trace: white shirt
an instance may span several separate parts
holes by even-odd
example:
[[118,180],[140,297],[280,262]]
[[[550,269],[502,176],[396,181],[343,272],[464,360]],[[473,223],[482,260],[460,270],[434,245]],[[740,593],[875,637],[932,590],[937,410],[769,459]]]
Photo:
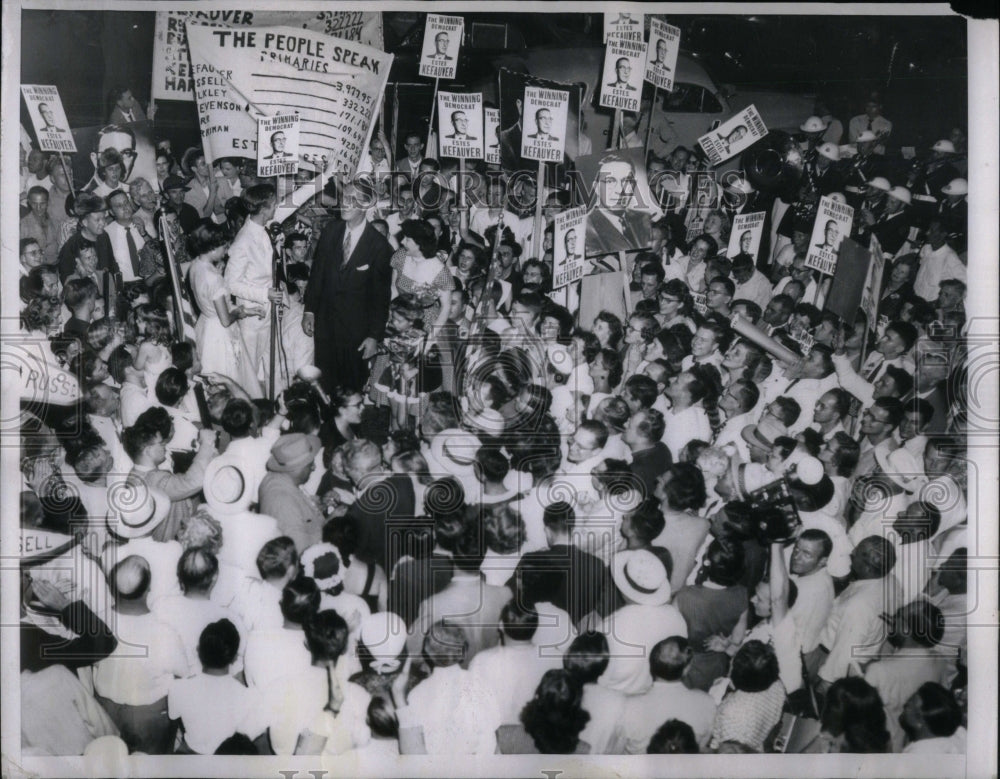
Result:
[[495,730],[502,724],[498,710],[480,686],[476,676],[457,665],[434,668],[431,676],[421,682],[408,694],[408,706],[398,711],[400,729],[410,726],[422,727],[427,755],[493,755],[496,748]]
[[749,446],[742,436],[742,430],[746,427],[755,423],[754,416],[754,409],[728,419],[718,433],[714,446],[721,447],[731,443],[734,447],[742,462],[749,462]]
[[154,405],[145,388],[131,382],[126,382],[121,386],[120,399],[120,410],[123,427],[130,427],[134,425],[140,414]]
[[272,244],[265,228],[248,218],[234,240],[229,250],[229,258],[224,277],[227,285],[232,294],[241,300],[263,306],[265,311],[269,311],[268,302],[268,293],[273,283],[272,259],[273,253]]
[[835,597],[834,588],[831,576],[824,567],[804,576],[791,575],[791,580],[795,582],[798,590],[795,604],[789,609],[788,614],[796,623],[802,642],[803,651],[807,653],[815,649],[822,631],[832,609]]
[[669,719],[677,719],[691,726],[698,744],[704,750],[710,739],[717,706],[713,698],[702,690],[689,689],[681,681],[671,682],[656,679],[648,691],[641,695],[629,696],[626,700],[622,724],[627,737],[625,754],[645,754],[649,741],[658,728]]
[[197,754],[212,755],[222,742],[238,731],[254,738],[261,734],[259,728],[252,726],[250,722],[257,706],[258,696],[231,676],[218,676],[201,673],[190,678],[176,680],[171,684],[168,697],[168,711],[170,719],[180,719],[183,723],[185,744]]
[[468,670],[487,697],[496,708],[502,724],[512,724],[520,722],[520,713],[525,704],[532,699],[539,682],[547,670],[562,668],[562,662],[559,656],[542,656],[537,647],[530,642],[522,643],[508,641],[507,645],[501,645],[478,652],[472,660]]
[[94,686],[96,693],[117,703],[134,706],[148,705],[166,697],[174,678],[188,676],[189,669],[181,639],[172,628],[161,622],[153,614],[135,615],[116,613],[112,622],[115,635],[119,642],[113,654],[94,665]]
[[762,310],[766,307],[772,296],[771,285],[767,277],[758,270],[755,269],[749,280],[745,283],[736,285],[734,300],[745,299],[756,303],[760,306]]
[[288,673],[311,665],[311,656],[305,645],[305,633],[301,630],[280,628],[271,630],[252,630],[248,636],[244,663],[245,675],[248,686],[264,689],[277,679]]
[[831,652],[819,671],[819,677],[826,681],[832,682],[851,673],[858,676],[858,667],[876,654],[885,637],[886,627],[881,614],[895,614],[899,593],[895,578],[889,577],[853,581],[836,599],[826,625],[820,635],[820,643]]
[[946,244],[935,250],[931,247],[930,243],[925,243],[919,252],[920,264],[914,283],[914,292],[923,299],[934,302],[938,296],[940,282],[949,279],[957,279],[965,283],[967,276],[967,269],[953,249]]
[[671,636],[688,637],[687,625],[679,610],[670,605],[652,606],[629,604],[619,609],[605,618],[600,631],[607,636],[610,650],[610,663],[599,680],[600,684],[628,695],[644,693],[652,684],[652,678],[649,668],[648,650],[658,642]]
[[180,588],[177,576],[177,566],[183,551],[180,544],[176,541],[158,542],[150,536],[140,538],[133,539],[118,547],[108,546],[104,553],[104,569],[110,571],[116,563],[132,555],[138,555],[145,559],[149,565],[151,577],[149,594],[146,601],[152,609],[157,600],[163,597],[180,594]]
[[131,225],[124,227],[115,220],[107,224],[105,230],[110,240],[115,259],[122,274],[123,282],[132,282],[139,278],[133,271],[126,235],[131,233],[137,253],[144,247],[145,242],[137,229]]
[[230,670],[235,673],[242,669],[242,655],[246,648],[246,632],[237,616],[228,609],[208,599],[189,598],[179,594],[162,598],[156,602],[154,612],[157,618],[174,629],[180,637],[184,646],[191,673],[195,673],[201,666],[197,651],[198,644],[202,631],[210,624],[225,618],[232,622],[240,634],[240,645],[237,659]]
[[711,427],[704,409],[697,404],[680,411],[671,410],[665,417],[666,427],[661,440],[670,450],[674,462],[679,460],[680,453],[686,444],[695,439],[706,441],[711,441],[712,435]]

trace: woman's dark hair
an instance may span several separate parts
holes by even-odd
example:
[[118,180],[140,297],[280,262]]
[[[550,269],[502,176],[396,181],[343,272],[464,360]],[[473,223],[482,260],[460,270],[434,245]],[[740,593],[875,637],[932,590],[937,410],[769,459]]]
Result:
[[620,346],[624,333],[624,326],[620,318],[616,315],[608,311],[602,310],[595,318],[595,322],[602,321],[608,324],[610,331],[608,346],[611,349],[616,349]]
[[667,473],[671,476],[664,486],[668,507],[676,511],[693,511],[702,507],[707,499],[707,492],[703,474],[697,466],[689,463],[676,463],[668,468]]
[[360,394],[357,390],[340,385],[333,388],[329,395],[331,412],[336,415],[346,406],[349,399]]
[[574,324],[574,318],[571,312],[565,307],[555,303],[546,297],[541,311],[536,329],[540,332],[541,324],[545,318],[551,318],[557,321],[559,325],[559,331],[557,341],[564,342],[568,341],[573,330]]
[[538,751],[543,754],[572,754],[578,746],[580,733],[590,719],[590,714],[582,709],[582,688],[573,675],[564,669],[551,669],[545,673],[536,690],[534,697],[523,708],[520,717],[525,729],[532,738]]
[[583,358],[589,364],[601,350],[599,339],[590,331],[577,328],[572,333],[572,338],[578,338],[583,341]]
[[698,583],[702,583],[706,578],[714,583],[727,587],[733,586],[739,583],[744,571],[744,562],[741,548],[715,539],[710,544],[705,554],[702,568],[697,577]]
[[402,236],[414,240],[424,258],[434,258],[437,251],[437,240],[433,228],[425,219],[407,219],[401,224],[400,229]]
[[613,388],[617,387],[621,382],[623,375],[624,368],[620,354],[613,348],[604,348],[595,356],[594,360],[601,359],[603,367],[609,371],[608,380],[609,386]]
[[196,354],[196,345],[189,341],[175,341],[170,347],[173,366],[185,372],[193,367]]
[[209,217],[199,221],[186,237],[186,245],[189,257],[195,259],[222,246],[226,246],[231,240],[228,230],[225,225],[216,224]]
[[321,426],[322,422],[319,408],[314,404],[302,401],[287,403],[288,433],[298,433],[314,434]]
[[777,658],[773,650],[769,645],[757,640],[752,640],[745,643],[738,651],[732,661],[730,676],[732,682],[736,689],[745,692],[761,692],[766,690],[779,679],[779,668]]
[[236,628],[229,619],[224,618],[206,626],[200,635],[197,647],[197,655],[203,666],[213,669],[223,669],[230,665],[236,658],[240,643],[240,637]]
[[662,296],[676,297],[680,302],[679,313],[683,316],[689,316],[693,310],[693,298],[689,286],[683,281],[679,279],[670,279],[661,286],[658,294]]
[[525,525],[518,511],[508,504],[493,505],[483,507],[482,525],[486,544],[489,549],[498,554],[505,555],[514,554],[520,549],[525,537],[526,530]]
[[280,603],[280,609],[284,618],[294,624],[304,624],[310,616],[318,612],[321,594],[314,579],[300,575],[286,585],[282,591]]
[[306,645],[314,659],[335,660],[342,656],[347,649],[349,632],[347,622],[334,609],[327,609],[322,611],[314,612],[307,617],[304,623],[304,628]]
[[828,690],[821,717],[822,729],[833,736],[844,736],[847,746],[844,751],[858,753],[881,753],[889,751],[889,736],[884,705],[877,690],[861,677],[852,676],[835,680]]
[[474,243],[463,241],[456,249],[451,259],[451,264],[457,267],[458,263],[458,259],[462,252],[468,250],[473,254],[475,261],[472,269],[470,272],[470,278],[474,277],[482,273],[485,264],[485,256],[482,248]]
[[563,668],[575,677],[579,684],[595,683],[606,670],[610,662],[609,647],[607,639],[604,634],[596,632],[587,632],[579,635],[572,642],[563,657]]
[[660,726],[651,738],[646,750],[647,754],[699,754],[700,750],[692,727],[686,722],[676,719],[669,719]]

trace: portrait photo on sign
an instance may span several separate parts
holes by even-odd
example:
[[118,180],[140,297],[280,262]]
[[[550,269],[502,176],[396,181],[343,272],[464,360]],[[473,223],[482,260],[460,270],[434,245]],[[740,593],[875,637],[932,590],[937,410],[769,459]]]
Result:
[[481,93],[461,93],[439,92],[437,108],[439,151],[441,157],[450,158],[481,159],[483,155],[484,128],[483,123],[482,97]]
[[552,162],[562,162],[565,142],[569,96],[568,92],[537,87],[526,87],[524,99],[523,120],[524,130],[521,153],[524,158]]
[[489,164],[494,164],[499,165],[501,161],[499,131],[500,133],[500,111],[496,108],[484,108],[483,112],[484,122],[483,134],[484,142],[485,161]]
[[436,78],[455,78],[458,60],[463,34],[463,17],[457,17],[428,14],[425,26],[419,72],[421,76]]
[[73,130],[73,136],[79,152],[72,157],[73,181],[78,188],[110,192],[119,187],[120,182],[127,185],[135,178],[144,178],[152,183],[157,181],[154,141],[155,135],[152,122],[148,121],[124,125],[109,125],[86,127]]
[[44,151],[71,152],[76,151],[68,121],[65,114],[57,87],[44,85],[22,85],[21,89],[38,142],[39,148]]
[[291,173],[295,172],[298,162],[299,138],[299,117],[295,115],[280,115],[275,117],[263,118],[258,122],[257,148],[258,152],[258,175],[263,177]]
[[662,89],[671,90],[674,82],[680,45],[680,29],[670,25],[659,19],[650,19],[650,35],[646,53],[645,80]]
[[642,41],[644,32],[644,14],[631,12],[605,12],[604,17],[604,42],[606,43],[613,38],[638,41]]
[[744,109],[716,128],[700,137],[698,141],[712,165],[718,165],[743,151],[761,138],[767,136],[767,129],[755,106],[751,105]]
[[645,63],[646,44],[640,42],[628,41],[612,38],[606,47],[604,65],[601,82],[601,93],[600,106],[633,111],[638,110],[642,91]]
[[726,255],[731,261],[735,261],[737,257],[748,257],[756,263],[761,244],[766,216],[766,212],[755,212],[735,215],[733,222]]
[[810,239],[805,266],[813,268],[827,275],[833,275],[836,265],[838,252],[842,241],[851,234],[853,219],[853,209],[845,203],[838,202],[832,198],[824,196],[820,202]]

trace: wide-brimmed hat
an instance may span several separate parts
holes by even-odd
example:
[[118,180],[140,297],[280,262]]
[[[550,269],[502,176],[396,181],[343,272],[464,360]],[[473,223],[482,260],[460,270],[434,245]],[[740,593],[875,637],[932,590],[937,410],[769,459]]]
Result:
[[889,180],[881,176],[875,176],[867,182],[867,185],[872,188],[877,189],[886,193],[890,192],[891,186]]
[[756,447],[770,451],[778,437],[787,436],[788,432],[786,427],[770,417],[766,416],[758,424],[745,426],[740,433],[746,442]]
[[947,139],[943,139],[935,142],[932,147],[932,150],[936,152],[954,154],[956,151],[953,142]]
[[473,475],[475,458],[478,451],[482,446],[481,440],[471,432],[458,428],[451,428],[439,432],[432,440],[430,447],[432,458],[440,464],[449,474],[461,477]]
[[187,191],[190,189],[181,177],[173,175],[169,175],[164,180],[160,188],[165,192],[174,189],[181,189]]
[[865,130],[856,138],[856,143],[860,143],[873,142],[877,140],[877,137],[873,131],[869,130]]
[[73,205],[73,215],[79,218],[83,218],[91,214],[103,212],[107,211],[107,204],[105,199],[91,192],[82,191],[77,193],[74,198]]
[[291,433],[280,436],[271,449],[271,456],[268,460],[266,466],[269,471],[278,472],[291,472],[299,469],[314,459],[322,445],[318,436],[301,433]]
[[910,451],[903,447],[887,452],[882,447],[875,447],[874,452],[875,460],[882,472],[896,484],[908,493],[915,493],[926,481],[922,464],[917,459]]
[[946,195],[964,195],[968,194],[968,183],[966,179],[962,178],[957,178],[952,180],[941,189],[942,193]]
[[839,147],[835,144],[828,142],[820,145],[817,149],[818,154],[830,160],[835,162],[840,160],[840,152]]
[[809,116],[800,126],[800,130],[804,132],[821,132],[827,129],[827,124],[820,116]]
[[756,191],[752,184],[744,176],[736,176],[729,180],[724,187],[724,191],[733,194],[740,194],[747,195]]
[[308,547],[302,554],[300,560],[302,573],[315,581],[320,590],[331,590],[342,584],[344,563],[337,547],[329,543],[319,543]]
[[164,492],[148,486],[145,482],[137,480],[117,483],[109,486],[107,496],[110,510],[106,519],[109,529],[116,535],[125,539],[133,539],[148,536],[167,516],[171,507],[171,500]]
[[671,597],[671,589],[666,569],[660,559],[649,550],[624,550],[616,553],[613,565],[613,578],[620,591],[629,600],[637,604],[657,606],[668,603]]
[[239,459],[222,455],[212,460],[207,467],[205,473],[203,491],[207,505],[214,514],[229,515],[246,512],[256,497],[252,493],[252,487]]
[[377,612],[362,618],[360,626],[360,639],[374,659],[370,668],[380,673],[391,673],[401,666],[400,657],[407,641],[407,629],[404,620],[393,612]]
[[894,198],[908,205],[911,204],[912,200],[911,193],[907,188],[900,186],[896,186],[889,190],[889,196]]

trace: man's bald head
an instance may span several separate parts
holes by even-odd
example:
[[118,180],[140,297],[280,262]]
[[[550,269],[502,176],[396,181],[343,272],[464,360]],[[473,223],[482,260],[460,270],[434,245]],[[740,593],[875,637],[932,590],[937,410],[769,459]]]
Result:
[[137,601],[145,597],[148,593],[151,576],[149,565],[146,559],[137,555],[131,555],[117,564],[112,571],[109,584],[116,600]]

